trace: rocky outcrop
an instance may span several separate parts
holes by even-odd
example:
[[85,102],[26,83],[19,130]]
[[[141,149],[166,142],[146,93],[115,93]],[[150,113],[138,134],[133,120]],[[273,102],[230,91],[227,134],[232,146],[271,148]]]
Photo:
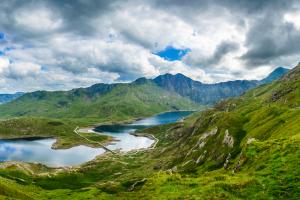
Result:
[[255,141],[257,140],[254,138],[248,138],[247,142],[247,146],[248,145],[254,142]]
[[205,141],[208,137],[213,136],[217,134],[218,129],[216,126],[215,128],[202,134],[201,137],[200,136],[197,142],[193,148],[191,149],[190,150],[187,154],[186,157],[191,154],[191,152],[197,148],[201,149],[202,148],[205,146],[206,142],[207,141]]
[[234,144],[234,139],[229,133],[228,128],[225,132],[225,135],[223,140],[223,144],[228,146],[232,148]]

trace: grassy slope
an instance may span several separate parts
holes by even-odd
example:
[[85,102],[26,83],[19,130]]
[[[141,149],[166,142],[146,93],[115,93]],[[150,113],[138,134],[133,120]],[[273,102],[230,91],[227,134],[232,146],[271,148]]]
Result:
[[[181,174],[170,175],[165,173],[160,173],[150,179],[137,194],[143,197],[176,198],[183,197],[187,198],[228,199],[299,199],[300,195],[300,122],[300,65],[288,75],[271,85],[262,86],[248,92],[242,97],[219,103],[215,108],[190,118],[183,127],[174,130],[166,129],[165,133],[180,138],[175,140],[173,144],[166,149],[167,155],[173,155],[167,164],[167,168],[177,167]],[[226,129],[234,139],[234,144],[231,148],[223,142]],[[203,134],[217,127],[217,133],[199,141]],[[224,170],[223,166],[230,152],[229,166]],[[256,138],[253,142],[249,143],[249,138]],[[150,132],[156,133],[155,129]]]
[[117,121],[152,115],[161,112],[169,110],[186,109],[195,109],[200,107],[189,100],[178,95],[164,90],[160,88],[152,83],[146,83],[144,84],[119,84],[109,92],[101,95],[90,96],[78,90],[80,92],[75,93],[71,91],[65,92],[38,92],[27,94],[13,102],[0,106],[1,118],[17,117],[22,116],[32,116],[56,118],[78,119],[78,121],[94,122],[109,121]]
[[[283,78],[271,85],[262,86],[246,93],[242,97],[219,103],[215,108],[195,114],[183,122],[150,128],[143,131],[153,134],[160,140],[156,149],[122,156],[111,156],[101,157],[72,172],[62,172],[52,176],[36,176],[28,175],[17,167],[0,170],[0,175],[6,177],[0,186],[0,194],[14,197],[18,197],[20,191],[31,197],[38,199],[46,198],[65,199],[93,199],[110,198],[163,199],[299,199],[300,193],[300,156],[300,114],[299,110],[300,102],[300,66]],[[232,147],[223,143],[226,129],[234,141]],[[23,178],[24,182],[8,180],[11,176]],[[204,137],[205,133],[217,128],[216,134]],[[231,157],[225,170],[223,166],[230,152]],[[248,144],[250,138],[256,139]]]

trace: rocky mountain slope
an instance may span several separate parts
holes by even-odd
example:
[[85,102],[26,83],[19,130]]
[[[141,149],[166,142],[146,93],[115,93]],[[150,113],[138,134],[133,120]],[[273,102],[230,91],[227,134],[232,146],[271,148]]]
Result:
[[226,98],[238,96],[242,94],[246,91],[259,85],[269,83],[279,78],[289,71],[288,69],[280,67],[276,69],[269,75],[261,81],[253,80],[252,81],[246,80],[240,80],[224,82],[213,84],[205,84],[191,79],[181,74],[171,75],[172,74],[167,74],[156,77],[153,81],[154,82],[161,87],[170,91],[174,91],[182,96],[187,97],[194,101],[203,105],[212,105],[221,100]]
[[220,100],[239,95],[243,93],[247,90],[260,84],[269,82],[283,75],[288,70],[283,68],[278,68],[265,79],[261,81],[250,81],[242,80],[232,81],[214,84],[205,84],[191,79],[181,74],[172,75],[168,74],[162,75],[152,79],[141,78],[131,83],[117,84],[96,84],[87,88],[74,89],[70,91],[57,91],[53,92],[43,91],[28,93],[10,103],[0,106],[1,117],[4,118],[26,116],[51,117],[60,118],[93,118],[115,120],[127,119],[149,115],[168,110],[193,109],[197,109],[202,105],[211,105]]
[[33,199],[151,199],[299,199],[300,156],[300,64],[283,77],[269,85],[263,85],[250,90],[240,97],[220,102],[213,107],[202,112],[195,113],[186,119],[177,123],[154,127],[135,133],[142,135],[151,134],[158,139],[157,147],[144,151],[132,152],[127,154],[115,155],[107,154],[73,169],[50,169],[42,165],[34,164],[7,163],[0,165],[0,195],[16,198]]
[[300,74],[300,64],[287,74],[270,85],[263,85],[249,91],[241,97],[220,102],[215,107],[194,115],[184,122],[171,126],[158,127],[148,130],[149,133],[156,134],[162,141],[171,140],[159,155],[168,159],[161,162],[160,166],[172,173],[159,174],[147,181],[138,194],[145,198],[152,196],[167,196],[171,198],[194,198],[198,197],[212,199],[298,199],[300,195],[299,188],[300,171],[298,167],[300,163]]

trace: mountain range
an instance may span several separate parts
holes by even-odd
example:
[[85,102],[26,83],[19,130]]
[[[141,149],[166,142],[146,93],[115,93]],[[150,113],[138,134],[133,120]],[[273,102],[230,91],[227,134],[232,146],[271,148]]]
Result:
[[159,76],[152,80],[154,82],[161,87],[169,91],[173,91],[198,103],[204,105],[212,105],[221,100],[226,98],[238,96],[242,94],[246,91],[259,85],[269,83],[279,78],[288,72],[288,69],[282,67],[278,67],[271,73],[265,78],[261,80],[237,80],[233,81],[223,82],[212,84],[205,84],[191,79],[181,74],[171,75],[172,74],[167,74]]
[[16,92],[18,93],[10,94],[0,94],[0,104],[7,103],[16,99],[24,94],[23,92]]
[[153,79],[140,78],[130,83],[126,83],[104,84],[105,83],[96,84],[90,87],[74,89],[69,91],[56,91],[52,92],[46,91],[38,91],[25,94],[11,102],[1,105],[0,110],[2,118],[11,117],[30,116],[63,118],[90,118],[120,120],[143,116],[148,116],[160,112],[171,110],[197,110],[204,106],[210,106],[223,99],[240,95],[246,91],[258,85],[268,83],[276,79],[285,74],[289,70],[282,68],[278,68],[267,77],[260,81],[252,80],[241,80],[231,81],[213,84],[205,84],[194,80],[181,74],[174,75],[170,74],[161,75]]
[[[300,63],[298,65],[276,81],[258,86],[246,92],[241,96],[221,101],[208,109],[194,113],[185,119],[175,123],[156,126],[138,131],[134,134],[142,136],[151,135],[157,139],[154,147],[146,150],[117,155],[108,153],[82,165],[72,168],[55,169],[34,163],[20,163],[14,162],[4,163],[0,170],[0,195],[18,199],[152,199],[299,199],[300,193],[299,171],[300,139],[300,126],[299,122],[300,114]],[[136,95],[130,91],[139,89],[143,91],[150,85],[155,88],[147,92],[156,92],[157,88],[163,89],[153,84],[152,80],[140,79],[134,83],[127,85],[115,85],[111,88],[106,88],[99,96],[111,94],[111,98],[119,95],[123,98],[125,89],[127,94]],[[87,97],[95,93],[98,87],[69,91],[70,94]],[[35,102],[52,99],[53,95],[46,92],[37,98],[36,92],[27,97],[23,96]],[[27,126],[21,128],[12,124],[6,128],[19,128],[21,133]],[[13,119],[21,122],[23,118]]]

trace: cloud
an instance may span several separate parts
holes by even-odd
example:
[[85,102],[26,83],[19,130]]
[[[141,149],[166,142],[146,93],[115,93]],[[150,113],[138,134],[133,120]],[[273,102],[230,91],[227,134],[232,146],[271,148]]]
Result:
[[223,41],[218,45],[217,44],[216,48],[212,54],[212,55],[207,56],[203,55],[201,50],[199,51],[195,51],[189,54],[188,54],[184,57],[183,62],[187,63],[189,65],[197,67],[206,68],[210,67],[215,66],[220,63],[225,56],[230,53],[238,50],[239,46],[237,43],[230,41]]
[[16,25],[21,27],[29,31],[31,30],[41,32],[51,31],[59,29],[62,25],[62,19],[58,18],[55,17],[51,11],[45,8],[37,8],[39,9],[30,10],[24,9],[15,14],[14,19]]
[[39,73],[41,69],[41,66],[38,65],[33,63],[21,62],[12,62],[8,67],[4,69],[4,76],[8,78],[15,79],[21,79],[31,77],[36,77]]
[[241,58],[246,61],[247,65],[250,67],[254,67],[260,65],[267,65],[272,63],[282,57],[290,55],[300,54],[300,49],[296,42],[300,40],[300,33],[294,24],[284,21],[283,16],[277,16],[273,18],[264,18],[258,21],[260,22],[255,22],[247,34],[247,38],[246,43],[248,50]]
[[[100,82],[130,81],[142,76],[151,77],[164,73],[183,73],[203,82],[217,82],[236,79],[256,79],[264,76],[277,66],[292,66],[297,63],[300,55],[300,48],[297,44],[300,38],[299,29],[299,13],[300,3],[295,0],[282,1],[278,0],[270,1],[250,0],[213,0],[209,1],[203,0],[190,1],[182,0],[135,0],[131,1],[109,0],[76,0],[72,1],[56,0],[4,0],[0,5],[0,92],[29,91],[40,89],[52,90],[86,86]],[[175,49],[187,49],[191,51],[180,59],[166,60],[152,53],[157,52],[171,46]]]

